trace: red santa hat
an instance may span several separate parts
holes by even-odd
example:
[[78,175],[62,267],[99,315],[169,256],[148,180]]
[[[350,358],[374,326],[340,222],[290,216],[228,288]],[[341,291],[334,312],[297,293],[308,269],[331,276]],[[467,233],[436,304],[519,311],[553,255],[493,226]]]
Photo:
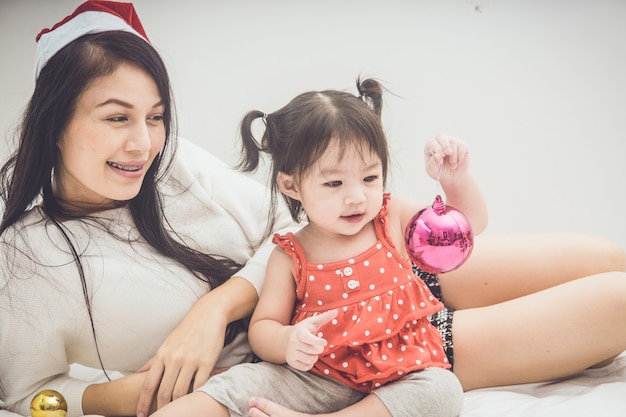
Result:
[[130,32],[150,42],[136,13],[132,3],[96,0],[88,0],[82,4],[70,15],[50,28],[43,29],[36,37],[37,45],[35,59],[35,78],[37,78],[49,59],[65,46],[83,35],[118,30]]

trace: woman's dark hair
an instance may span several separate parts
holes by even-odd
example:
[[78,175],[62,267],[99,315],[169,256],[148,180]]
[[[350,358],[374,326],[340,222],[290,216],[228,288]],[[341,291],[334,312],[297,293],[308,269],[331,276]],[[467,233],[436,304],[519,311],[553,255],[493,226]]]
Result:
[[[300,94],[278,111],[268,114],[256,110],[248,112],[242,120],[240,127],[242,142],[242,157],[239,168],[247,172],[255,171],[260,163],[262,151],[271,155],[271,187],[273,210],[275,214],[276,196],[280,193],[275,180],[279,171],[300,178],[326,150],[331,140],[338,140],[341,153],[350,145],[357,145],[361,151],[371,151],[381,159],[383,174],[383,181],[386,181],[389,162],[389,154],[387,140],[381,124],[382,100],[383,89],[380,83],[374,79],[356,80],[358,96],[339,90],[311,91]],[[302,221],[303,211],[300,202],[287,196],[283,195],[294,221]],[[252,122],[262,117],[266,125],[261,141],[257,141],[252,132]],[[270,220],[267,233],[271,230],[275,219],[274,214]]]
[[[59,160],[57,144],[74,113],[79,97],[95,79],[112,74],[121,64],[131,64],[146,71],[156,83],[164,108],[165,142],[163,150],[156,158],[147,172],[141,188],[137,196],[127,202],[137,228],[146,241],[164,255],[174,259],[187,267],[199,278],[215,288],[230,278],[242,266],[233,260],[201,253],[182,244],[167,229],[160,195],[157,186],[173,158],[176,138],[175,114],[169,79],[165,65],[156,50],[139,36],[122,31],[110,31],[84,36],[70,43],[53,56],[42,70],[37,80],[34,92],[23,116],[17,150],[0,170],[0,192],[4,205],[4,211],[0,226],[0,235],[11,226],[41,197],[44,210],[54,224],[58,226],[74,255],[83,286],[85,298],[93,328],[90,301],[80,257],[62,223],[64,219],[82,217],[64,209],[55,198],[51,186],[52,174]],[[226,336],[226,344],[230,342],[243,326],[243,320],[229,325]]]

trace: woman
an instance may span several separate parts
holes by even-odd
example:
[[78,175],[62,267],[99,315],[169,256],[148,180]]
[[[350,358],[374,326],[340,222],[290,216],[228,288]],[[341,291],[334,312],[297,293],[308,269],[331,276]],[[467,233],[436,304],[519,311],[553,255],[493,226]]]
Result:
[[[176,143],[169,81],[163,62],[150,44],[130,3],[87,2],[60,25],[44,31],[38,38],[36,87],[23,119],[19,148],[1,170],[4,211],[0,229],[0,371],[1,399],[8,409],[28,416],[31,398],[41,389],[54,389],[66,396],[69,417],[86,414],[134,415],[142,388],[151,396],[159,386],[159,403],[181,395],[207,379],[215,367],[226,367],[252,359],[243,323],[257,301],[270,244],[263,246],[268,198],[263,186],[228,168],[212,156],[186,142]],[[77,380],[68,374],[70,363],[131,373],[145,366],[151,371],[97,384]],[[196,355],[186,350],[183,358],[168,346],[167,334],[177,341],[195,345]],[[191,308],[203,319],[197,322],[180,321]],[[286,213],[281,225],[291,224]]]
[[[27,415],[30,398],[42,388],[59,388],[68,401],[68,414],[145,415],[152,407],[158,407],[206,382],[215,366],[224,367],[249,359],[251,354],[235,325],[226,326],[248,316],[257,300],[269,244],[254,254],[265,231],[267,191],[263,187],[225,168],[219,161],[185,141],[176,144],[169,84],[162,62],[145,39],[137,17],[128,3],[86,2],[60,28],[89,11],[132,17],[122,24],[101,14],[96,20],[98,34],[51,32],[41,35],[37,84],[22,125],[20,147],[1,171],[2,196],[5,209],[0,229],[0,381],[4,390],[0,397],[8,409]],[[463,310],[455,314],[455,370],[467,389],[507,382],[517,365],[526,381],[568,374],[609,357],[622,347],[616,332],[624,307],[623,274],[608,274],[568,283],[578,278],[625,268],[624,252],[618,246],[598,239],[556,236],[519,238],[478,238],[469,262],[440,280],[446,303]],[[544,341],[556,327],[561,333],[560,343],[575,361],[559,355],[553,372],[544,365],[554,360],[538,345],[519,335],[523,343],[509,351],[517,340],[491,342],[497,332],[528,325],[527,315],[517,316],[516,304],[501,304],[509,309],[477,308],[551,287],[533,305],[547,299],[560,322],[541,319],[544,328],[537,327],[531,335]],[[67,375],[70,362],[128,373],[125,377],[109,382],[104,377],[99,384],[77,380]],[[567,346],[577,337],[580,315],[610,329],[596,327],[599,354]],[[94,125],[76,123],[80,111],[104,104],[118,106],[100,122],[108,125],[104,141],[95,141]],[[567,304],[581,299],[606,300],[607,304],[589,303],[587,312]],[[122,183],[100,184],[91,174],[101,169],[100,178],[117,177]],[[286,214],[279,217],[278,228],[291,224]],[[490,349],[496,350],[496,362],[489,357]],[[493,328],[499,319],[504,329]],[[89,154],[89,166],[81,165]]]

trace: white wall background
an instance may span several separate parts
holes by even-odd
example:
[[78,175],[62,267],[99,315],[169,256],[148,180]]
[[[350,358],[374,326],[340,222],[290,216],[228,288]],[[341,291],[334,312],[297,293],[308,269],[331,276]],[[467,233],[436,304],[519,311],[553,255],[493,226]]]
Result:
[[[237,128],[241,115],[254,108],[270,113],[304,90],[334,88],[353,91],[356,75],[379,77],[395,95],[389,95],[382,113],[394,156],[392,191],[430,203],[438,189],[436,183],[424,174],[422,156],[423,143],[440,131],[467,140],[472,152],[472,169],[483,186],[490,206],[489,234],[565,231],[591,233],[611,238],[626,247],[626,1],[622,0],[290,0],[251,1],[135,0],[135,6],[147,32],[169,67],[177,102],[181,134],[202,145],[232,164],[237,160]],[[53,25],[81,3],[77,0],[0,0],[0,134],[8,138],[33,88],[34,37],[41,28]],[[10,142],[0,139],[0,154],[5,157]]]

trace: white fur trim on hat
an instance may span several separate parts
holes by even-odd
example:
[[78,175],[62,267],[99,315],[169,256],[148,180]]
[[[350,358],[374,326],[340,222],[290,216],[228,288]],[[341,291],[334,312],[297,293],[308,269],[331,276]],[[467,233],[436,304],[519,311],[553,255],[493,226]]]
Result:
[[35,79],[39,76],[40,72],[52,56],[65,46],[83,35],[118,30],[129,32],[134,34],[147,41],[144,37],[135,30],[123,19],[110,13],[99,11],[86,11],[74,17],[70,20],[50,31],[42,34],[37,43],[35,58]]

